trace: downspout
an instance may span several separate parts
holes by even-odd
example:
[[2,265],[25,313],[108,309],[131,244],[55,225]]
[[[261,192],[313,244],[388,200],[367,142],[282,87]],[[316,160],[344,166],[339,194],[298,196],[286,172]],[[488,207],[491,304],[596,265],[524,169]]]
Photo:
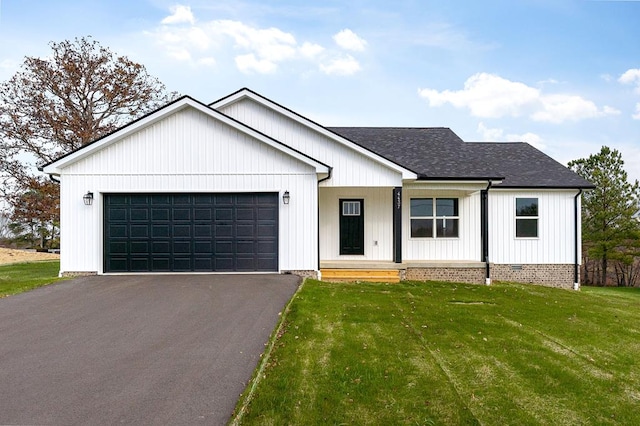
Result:
[[317,279],[320,280],[322,279],[320,270],[320,191],[320,183],[324,182],[332,177],[332,167],[328,167],[328,174],[325,178],[318,180],[317,185],[317,245]]
[[584,191],[580,188],[574,198],[574,263],[574,281],[573,290],[580,290],[579,275],[579,237],[578,239],[579,231],[579,216],[578,199]]
[[483,236],[483,259],[485,263],[485,284],[490,286],[491,282],[491,275],[489,259],[489,218],[488,205],[489,191],[492,186],[492,182],[490,179],[484,193],[484,200],[482,200],[483,204],[484,213]]
[[57,179],[51,174],[49,174],[49,176],[50,180],[54,182],[59,184],[60,182],[61,181]]

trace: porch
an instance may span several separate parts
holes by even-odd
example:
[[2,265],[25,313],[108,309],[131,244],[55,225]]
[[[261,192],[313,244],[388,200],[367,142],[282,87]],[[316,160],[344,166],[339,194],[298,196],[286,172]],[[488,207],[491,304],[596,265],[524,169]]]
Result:
[[424,281],[428,280],[458,282],[481,284],[485,284],[485,262],[473,261],[410,261],[399,263],[388,261],[364,261],[344,260],[340,261],[320,261],[320,276],[322,280],[334,282],[389,282],[394,283],[404,280],[419,280]]

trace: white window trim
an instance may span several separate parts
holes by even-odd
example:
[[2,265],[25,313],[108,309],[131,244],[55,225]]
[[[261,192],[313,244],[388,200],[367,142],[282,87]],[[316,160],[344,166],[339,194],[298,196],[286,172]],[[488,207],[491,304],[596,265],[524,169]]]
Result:
[[[460,207],[460,199],[457,197],[450,197],[444,196],[436,197],[412,196],[409,200],[409,239],[418,241],[433,240],[460,240],[460,226],[461,224],[459,211]],[[458,237],[437,237],[437,221],[440,219],[458,219]],[[432,236],[420,237],[415,237],[411,235],[411,221],[414,219],[430,219],[433,221]],[[415,199],[431,199],[433,203],[432,207],[434,214],[431,216],[412,216],[410,208],[411,204],[411,200]],[[457,200],[458,210],[458,216],[446,216],[444,215],[440,216],[436,215],[437,211],[436,205],[438,199],[453,199]]]
[[[514,226],[514,238],[517,240],[538,240],[540,237],[540,197],[536,196],[518,196],[514,198],[514,219],[515,217]],[[537,199],[538,214],[535,216],[518,216],[517,211],[517,199]],[[517,220],[526,220],[528,219],[535,219],[537,227],[536,232],[537,235],[534,237],[519,237],[517,234]]]

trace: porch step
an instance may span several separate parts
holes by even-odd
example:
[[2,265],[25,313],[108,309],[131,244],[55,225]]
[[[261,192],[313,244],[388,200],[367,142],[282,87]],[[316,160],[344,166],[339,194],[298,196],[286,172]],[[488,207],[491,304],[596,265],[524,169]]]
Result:
[[371,282],[381,282],[396,283],[400,281],[400,271],[393,269],[321,269],[321,276],[323,281],[340,282],[354,282],[358,281]]

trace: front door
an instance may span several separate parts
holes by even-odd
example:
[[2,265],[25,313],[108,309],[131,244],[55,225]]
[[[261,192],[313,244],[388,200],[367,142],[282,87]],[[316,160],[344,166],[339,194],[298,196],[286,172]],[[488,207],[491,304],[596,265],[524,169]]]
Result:
[[364,199],[340,199],[340,255],[364,255]]

